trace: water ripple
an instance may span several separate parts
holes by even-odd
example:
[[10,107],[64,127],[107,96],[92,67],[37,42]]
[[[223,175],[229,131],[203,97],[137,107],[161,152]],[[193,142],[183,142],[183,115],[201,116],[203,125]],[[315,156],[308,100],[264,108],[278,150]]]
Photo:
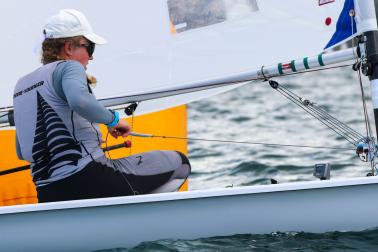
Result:
[[142,243],[133,248],[127,249],[105,250],[101,252],[133,252],[156,251],[189,251],[193,250],[198,251],[229,251],[242,252],[246,251],[283,252],[301,251],[312,252],[328,252],[355,251],[368,252],[375,251],[378,246],[378,230],[374,229],[361,232],[332,232],[319,234],[300,232],[276,232],[269,234],[262,235],[242,234],[230,236],[222,236],[206,238],[202,238],[193,240],[161,240],[153,242],[148,242]]

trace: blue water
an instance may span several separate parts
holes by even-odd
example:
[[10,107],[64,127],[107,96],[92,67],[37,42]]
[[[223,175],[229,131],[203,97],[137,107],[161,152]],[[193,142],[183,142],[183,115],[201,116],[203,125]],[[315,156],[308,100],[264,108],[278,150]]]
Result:
[[[190,104],[189,109],[189,137],[280,144],[293,144],[313,146],[354,148],[352,145],[339,136],[274,90],[265,82],[257,82],[229,92]],[[349,151],[305,148],[274,147],[261,145],[249,145],[193,141],[189,145],[190,160],[193,166],[193,173],[190,183],[190,190],[218,187],[224,187],[230,185],[239,186],[269,183],[269,178],[273,177],[281,182],[311,180],[315,179],[312,174],[315,163],[329,162],[332,167],[331,177],[335,178],[365,176],[370,170],[369,165],[360,161],[355,155],[354,149]],[[279,83],[298,95],[311,101],[322,107],[331,114],[362,134],[366,135],[365,125],[362,107],[362,99],[357,74],[347,69],[336,69],[287,77],[275,78]],[[365,78],[363,83],[367,100],[367,105],[371,123],[374,131],[374,120],[370,98],[369,82]]]
[[[353,148],[353,146],[275,91],[265,82],[257,82],[232,91],[190,104],[188,112],[188,136],[195,138],[258,142],[280,144],[290,144]],[[195,141],[189,141],[189,150],[193,171],[190,180],[190,190],[234,186],[244,186],[270,183],[270,177],[283,182],[316,180],[312,175],[314,164],[326,162],[331,164],[331,177],[336,178],[365,176],[370,170],[370,166],[360,161],[353,150],[346,151],[322,149],[278,147]],[[337,232],[318,234],[298,232],[264,234],[266,235],[240,234],[224,237],[205,237],[194,240],[163,240],[143,243],[133,248],[110,249],[105,251],[271,251],[378,251],[378,228],[361,232]],[[280,83],[302,97],[317,103],[333,115],[364,135],[366,131],[362,107],[361,94],[357,74],[347,69],[334,70],[277,78]],[[369,114],[373,129],[375,129],[370,98],[369,82],[365,79],[363,83],[367,97]]]
[[289,233],[276,233],[261,235],[244,234],[225,237],[219,237],[205,238],[194,240],[162,240],[155,242],[143,243],[132,249],[106,250],[109,251],[128,251],[130,252],[143,251],[230,251],[240,252],[247,251],[275,252],[279,251],[283,252],[302,251],[327,251],[331,252],[342,251],[363,251],[370,252],[378,250],[378,230],[372,230],[363,232],[352,232],[344,233],[336,232],[320,234],[305,233],[301,232],[297,233],[293,232]]

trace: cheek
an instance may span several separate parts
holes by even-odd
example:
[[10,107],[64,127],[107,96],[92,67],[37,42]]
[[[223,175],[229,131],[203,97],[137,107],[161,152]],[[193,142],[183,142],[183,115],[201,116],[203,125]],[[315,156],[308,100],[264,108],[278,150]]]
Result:
[[88,57],[86,52],[84,53],[79,52],[75,54],[74,54],[72,58],[73,59],[80,62],[81,64],[85,66],[88,63],[89,57]]
[[83,55],[80,57],[80,61],[84,63],[88,61],[88,57],[84,55]]

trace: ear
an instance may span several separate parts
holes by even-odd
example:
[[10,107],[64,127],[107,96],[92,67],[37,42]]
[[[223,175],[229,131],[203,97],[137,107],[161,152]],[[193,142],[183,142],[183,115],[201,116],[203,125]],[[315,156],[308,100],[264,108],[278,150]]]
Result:
[[68,57],[71,57],[73,55],[73,51],[76,49],[74,45],[70,42],[66,42],[63,47],[62,50],[63,48],[63,54]]

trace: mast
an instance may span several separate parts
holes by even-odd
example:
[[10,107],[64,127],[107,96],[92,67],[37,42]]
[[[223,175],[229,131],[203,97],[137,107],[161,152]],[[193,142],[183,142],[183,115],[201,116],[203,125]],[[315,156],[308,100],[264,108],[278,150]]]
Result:
[[375,5],[373,0],[369,1],[361,1],[355,0],[354,2],[356,13],[357,29],[363,34],[364,48],[361,48],[362,68],[362,72],[369,77],[371,85],[371,92],[374,111],[374,115],[376,126],[376,136],[378,137],[378,81],[378,35],[376,14],[375,9]]
[[366,39],[366,53],[367,65],[366,72],[369,78],[371,85],[371,91],[374,111],[374,115],[376,127],[376,135],[378,138],[378,30],[373,30],[375,31],[370,31],[365,33]]

